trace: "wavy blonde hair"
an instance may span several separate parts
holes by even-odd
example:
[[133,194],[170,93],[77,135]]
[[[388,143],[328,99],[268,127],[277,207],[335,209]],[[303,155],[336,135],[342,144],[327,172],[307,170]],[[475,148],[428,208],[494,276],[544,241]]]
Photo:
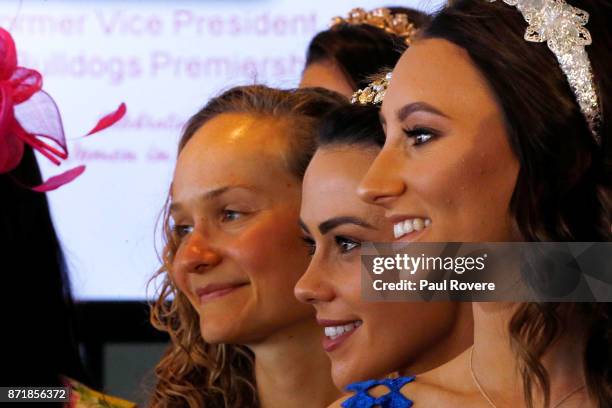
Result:
[[[158,379],[149,406],[156,408],[188,407],[193,408],[231,408],[259,406],[253,369],[254,363],[253,353],[245,346],[233,344],[207,344],[201,336],[198,314],[185,295],[179,291],[172,279],[172,266],[178,245],[170,224],[169,213],[170,193],[162,215],[165,246],[162,253],[162,265],[150,282],[161,280],[156,300],[151,306],[151,321],[154,327],[169,334],[171,343],[155,370]],[[320,89],[280,90],[254,85],[233,88],[214,98],[187,122],[179,144],[179,153],[199,128],[214,117],[224,113],[240,113],[265,118],[277,118],[289,124],[287,153],[283,157],[289,171],[301,180],[306,167],[316,148],[316,136],[321,117],[332,108],[348,102],[343,97],[332,92]]]

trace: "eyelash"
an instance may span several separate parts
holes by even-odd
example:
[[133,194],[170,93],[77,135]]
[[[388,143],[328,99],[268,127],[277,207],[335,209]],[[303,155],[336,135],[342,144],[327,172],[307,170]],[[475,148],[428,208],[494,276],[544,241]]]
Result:
[[183,225],[173,225],[172,228],[173,233],[179,238],[181,239],[193,231],[193,226]]
[[342,236],[336,236],[335,241],[339,248],[341,253],[348,253],[352,251],[352,250],[360,247],[361,243],[352,239]]
[[316,246],[315,241],[311,238],[307,236],[303,236],[302,239],[304,243],[308,250],[308,254],[309,256],[313,256],[315,252],[316,248]]
[[415,128],[404,130],[405,135],[410,138],[414,141],[412,146],[418,146],[426,143],[438,135],[436,131],[430,128],[424,127],[415,127]]
[[[244,215],[244,213],[239,211],[225,209],[221,211],[221,217],[223,222],[228,222],[235,221]],[[181,239],[193,231],[193,226],[187,225],[172,225],[171,228],[172,232],[179,238]]]
[[[334,239],[337,245],[340,249],[340,252],[344,254],[350,252],[356,248],[360,248],[361,244],[360,242],[341,236],[336,236]],[[316,245],[315,241],[311,238],[307,236],[303,236],[302,239],[305,245],[308,249],[308,255],[313,256],[316,250]]]
[[[222,221],[225,222],[229,222],[234,221],[241,217],[241,216],[245,214],[239,211],[224,209],[222,211]],[[238,218],[233,218],[230,216],[234,216]]]

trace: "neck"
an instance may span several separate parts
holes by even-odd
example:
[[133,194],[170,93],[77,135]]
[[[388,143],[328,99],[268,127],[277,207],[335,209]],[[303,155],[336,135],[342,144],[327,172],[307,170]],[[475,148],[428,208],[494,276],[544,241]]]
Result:
[[429,345],[425,351],[419,354],[411,364],[400,369],[397,374],[404,376],[413,375],[417,375],[439,367],[455,358],[469,348],[473,343],[473,339],[474,327],[472,313],[472,303],[468,302],[457,302],[457,306],[455,323],[451,330],[443,335],[439,341]]
[[[511,390],[523,390],[522,378],[519,372],[516,355],[511,346],[508,325],[520,304],[506,303],[474,303],[473,309],[475,330],[474,334],[473,367],[474,374],[485,392],[498,406],[520,406],[524,405],[523,392],[515,392]],[[548,373],[550,384],[550,402],[553,406],[569,393],[584,383],[582,356],[583,356],[584,341],[574,327],[567,327],[563,334],[549,346],[540,361]],[[535,382],[532,388],[535,404],[542,404],[544,396]]]
[[321,345],[322,331],[313,319],[292,326],[259,343],[247,346],[253,351],[255,358],[255,375],[261,408],[270,408],[294,406],[326,407],[342,395],[332,383],[330,362]]

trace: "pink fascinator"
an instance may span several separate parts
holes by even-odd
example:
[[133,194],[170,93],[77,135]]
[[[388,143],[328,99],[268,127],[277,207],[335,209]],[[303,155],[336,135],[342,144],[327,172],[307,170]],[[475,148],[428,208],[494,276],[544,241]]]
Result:
[[[9,172],[17,167],[22,158],[25,144],[29,145],[56,165],[69,158],[61,117],[57,106],[52,97],[42,90],[42,75],[35,70],[17,66],[17,56],[15,44],[9,32],[0,27],[0,174]],[[30,187],[33,191],[44,192],[53,190],[75,179],[85,170],[85,166],[81,165],[50,178],[38,186]],[[117,110],[103,117],[85,136],[91,135],[111,126],[121,119],[126,113],[126,105],[122,102]]]

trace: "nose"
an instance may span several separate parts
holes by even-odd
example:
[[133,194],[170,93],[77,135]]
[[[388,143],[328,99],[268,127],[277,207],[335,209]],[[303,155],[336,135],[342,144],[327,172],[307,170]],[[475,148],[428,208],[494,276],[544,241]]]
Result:
[[203,273],[217,265],[222,261],[222,257],[219,251],[211,245],[211,241],[196,230],[187,237],[187,242],[183,243],[177,252],[174,261],[175,270],[180,273]]
[[315,305],[322,302],[331,302],[335,297],[335,292],[332,286],[328,284],[325,278],[325,274],[323,270],[320,266],[318,260],[313,257],[311,263],[294,288],[294,294],[297,299],[304,303]]
[[393,149],[385,146],[378,155],[370,167],[368,171],[358,186],[357,193],[362,200],[370,204],[378,205],[386,207],[405,192],[407,186],[401,176],[401,166],[403,162],[401,155]]

